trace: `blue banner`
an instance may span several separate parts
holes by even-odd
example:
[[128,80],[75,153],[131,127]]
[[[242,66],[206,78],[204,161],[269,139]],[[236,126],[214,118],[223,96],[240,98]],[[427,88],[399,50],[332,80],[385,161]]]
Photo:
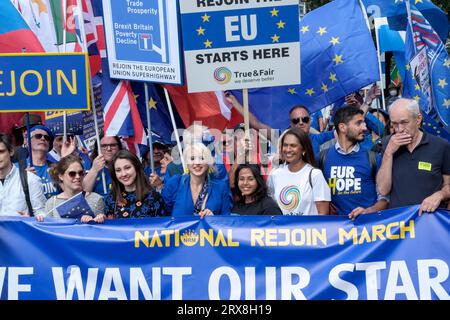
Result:
[[202,220],[194,217],[109,220],[102,224],[81,224],[72,219],[50,220],[40,223],[30,218],[0,217],[0,295],[2,299],[175,299],[263,299],[381,299],[450,299],[449,263],[450,259],[450,211],[443,210],[418,217],[418,205],[361,216],[354,222],[345,217],[335,216],[249,216],[207,217]]
[[74,111],[89,110],[90,105],[88,88],[89,82],[88,59],[86,53],[23,53],[21,54],[6,54],[0,55],[0,111]]

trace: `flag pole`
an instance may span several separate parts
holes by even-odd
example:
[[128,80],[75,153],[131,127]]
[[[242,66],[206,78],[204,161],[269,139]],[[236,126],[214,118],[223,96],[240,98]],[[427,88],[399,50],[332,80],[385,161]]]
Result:
[[63,0],[63,18],[62,22],[63,30],[63,52],[66,52],[66,46],[67,28],[67,0]]
[[[94,125],[97,145],[97,149],[99,156],[101,153],[100,141],[97,117],[96,103],[93,89],[91,72],[89,59],[86,61],[88,62],[89,82],[90,94],[90,98],[92,110],[94,121]],[[86,42],[86,36],[84,26],[84,19],[78,21],[80,26],[80,31],[82,38],[82,46],[84,54],[88,55],[87,47]],[[102,181],[104,194],[108,193],[107,192],[106,179],[104,170],[102,170]],[[77,7],[78,11],[77,18],[80,19],[83,13],[80,1],[77,0]]]
[[[245,144],[249,143],[250,141],[250,134],[249,115],[249,111],[248,94],[248,90],[247,88],[243,88],[243,97],[244,117],[245,137]],[[249,155],[249,151],[246,147],[245,152],[245,162],[250,162]]]
[[144,82],[145,98],[145,105],[147,121],[148,135],[149,153],[150,157],[150,161],[151,173],[155,173],[154,166],[153,146],[152,141],[152,130],[150,113],[149,104],[148,90],[148,86],[146,82]]
[[[381,58],[379,40],[379,36],[378,32],[380,25],[379,23],[382,18],[374,18],[375,29],[376,47],[378,63],[378,67],[380,78],[380,86],[382,98],[382,106],[383,110],[387,111],[385,103],[384,86],[384,82],[382,77]],[[378,108],[378,103],[377,105],[377,110]]]
[[[28,152],[30,159],[30,164],[29,162],[30,167],[33,167],[32,151],[31,146],[31,142],[30,125],[30,121],[29,112],[26,112],[26,119],[27,137],[27,146]],[[22,53],[26,53],[26,48],[22,48]]]
[[180,158],[183,167],[183,171],[186,171],[187,168],[184,160],[180,141],[173,113],[172,107],[168,93],[167,89],[164,86],[164,91],[166,100],[168,107],[169,112],[172,124],[174,131],[178,149],[179,150]]

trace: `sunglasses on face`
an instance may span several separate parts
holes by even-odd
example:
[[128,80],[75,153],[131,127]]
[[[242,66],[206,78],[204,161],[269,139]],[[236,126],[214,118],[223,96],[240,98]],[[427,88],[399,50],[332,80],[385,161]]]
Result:
[[102,144],[99,146],[103,149],[109,149],[107,148],[112,149],[118,147],[118,144],[116,143],[112,143],[114,144]]
[[82,169],[81,171],[71,171],[67,172],[68,176],[73,179],[74,178],[78,175],[81,177],[84,177],[85,173]]
[[50,141],[50,139],[49,135],[41,134],[36,134],[31,137],[34,138],[38,140],[41,140],[43,137],[45,141]]
[[309,123],[310,119],[309,115],[304,117],[294,118],[290,120],[292,124],[296,125],[297,124],[301,121],[299,120],[303,121],[301,122],[306,124]]

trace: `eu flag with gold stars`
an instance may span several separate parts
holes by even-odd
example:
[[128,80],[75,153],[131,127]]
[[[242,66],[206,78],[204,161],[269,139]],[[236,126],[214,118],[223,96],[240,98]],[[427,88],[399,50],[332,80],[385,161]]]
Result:
[[95,216],[92,210],[87,202],[85,198],[85,192],[81,192],[76,195],[60,204],[55,209],[61,218],[65,218],[80,219],[84,215],[88,215],[93,217]]
[[[274,128],[283,129],[289,126],[289,119],[288,112],[294,105],[301,104],[306,106],[311,113],[337,101],[367,85],[379,80],[378,63],[375,47],[369,30],[357,0],[336,0],[306,14],[300,24],[301,85],[254,89],[249,89],[249,98],[250,110],[258,119]],[[239,100],[242,94],[238,91],[234,89],[232,92]]]

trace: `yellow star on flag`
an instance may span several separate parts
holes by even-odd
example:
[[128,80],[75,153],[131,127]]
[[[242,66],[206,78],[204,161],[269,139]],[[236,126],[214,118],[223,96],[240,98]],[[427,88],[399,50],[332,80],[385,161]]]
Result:
[[314,88],[309,88],[311,89],[307,89],[305,94],[306,94],[310,96],[311,96],[315,93],[313,89]]
[[279,42],[279,38],[281,38],[279,36],[275,34],[275,36],[274,34],[271,38],[273,43],[274,42]]
[[205,42],[203,42],[205,46],[205,48],[211,48],[212,44],[212,42],[207,39]]
[[326,84],[322,83],[322,86],[321,87],[324,92],[327,92],[328,90],[328,88]]
[[331,73],[330,71],[330,75],[329,78],[332,82],[337,81],[336,74],[335,73]]
[[139,96],[140,95],[134,94],[133,94],[135,102],[137,102],[137,100]]
[[339,37],[332,37],[330,41],[330,43],[332,43],[334,45],[341,43],[339,41]]
[[324,33],[328,32],[326,30],[326,27],[319,27],[319,30],[316,32],[320,34],[321,37]]
[[150,97],[150,100],[148,102],[149,108],[152,109],[152,108],[156,110],[157,110],[156,105],[157,103],[158,102],[152,99],[154,98]]
[[309,28],[309,26],[302,26],[301,30],[300,30],[303,34],[309,31],[310,31]]
[[445,78],[443,79],[438,79],[439,82],[438,85],[439,86],[442,88],[443,88],[447,85],[449,84],[445,82],[447,81],[446,80]]
[[415,0],[415,4],[419,3],[423,3],[423,1],[421,0]]
[[408,64],[406,64],[405,68],[407,69],[405,70],[410,70],[410,65]]
[[208,13],[205,13],[202,17],[201,15],[202,21],[203,22],[210,22],[209,18],[211,17],[206,14]]
[[334,56],[333,61],[335,61],[336,65],[340,64],[338,63],[343,63],[342,56],[343,55],[339,55],[335,54],[335,58]]
[[196,30],[199,36],[200,35],[204,35],[205,29],[200,26],[197,30],[196,28]]
[[295,88],[289,88],[288,91],[290,94],[296,94]]
[[270,11],[272,18],[274,16],[278,16],[278,12],[280,11],[275,8],[274,8]]
[[416,84],[415,86],[415,90],[420,90],[420,88],[419,84]]
[[416,100],[416,102],[419,102],[420,98],[419,95],[415,95],[417,96],[414,96],[414,100]]
[[284,28],[285,24],[285,21],[284,23],[281,19],[277,24],[278,29],[283,28]]
[[444,64],[442,64],[446,67],[449,67],[450,69],[450,58],[447,58],[444,62]]
[[444,99],[444,101],[443,106],[447,108],[450,106],[450,98],[448,99]]

